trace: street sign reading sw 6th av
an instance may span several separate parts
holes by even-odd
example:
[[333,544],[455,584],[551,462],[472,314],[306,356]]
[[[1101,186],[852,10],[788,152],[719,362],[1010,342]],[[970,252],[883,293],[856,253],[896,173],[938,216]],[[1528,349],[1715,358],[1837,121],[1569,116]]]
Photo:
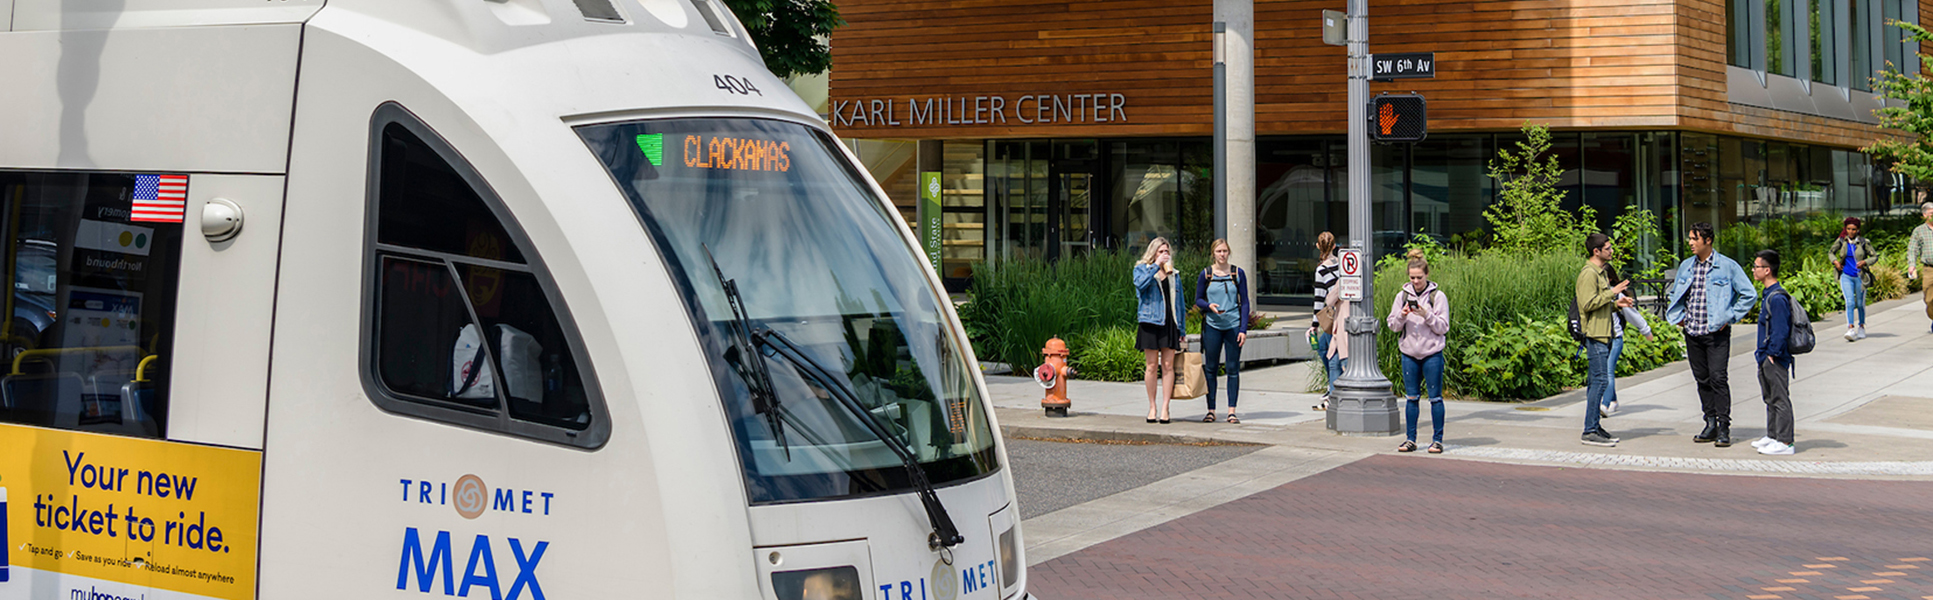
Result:
[[1424,78],[1434,78],[1434,52],[1417,53],[1377,54],[1371,55],[1372,69],[1372,81],[1389,81],[1401,79]]

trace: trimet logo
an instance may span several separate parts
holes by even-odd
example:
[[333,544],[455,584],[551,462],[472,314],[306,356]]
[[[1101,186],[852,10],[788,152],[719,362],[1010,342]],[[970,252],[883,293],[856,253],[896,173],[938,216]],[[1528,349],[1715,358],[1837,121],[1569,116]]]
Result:
[[466,474],[457,481],[453,495],[454,505],[458,514],[467,519],[476,519],[486,510],[489,499],[489,490],[479,477],[472,474]]
[[451,505],[462,518],[475,520],[487,512],[506,512],[548,516],[552,514],[553,502],[557,495],[551,492],[525,489],[521,490],[504,487],[492,489],[478,475],[465,474],[452,483],[427,480],[399,479],[403,493],[402,500],[407,503],[437,505]]

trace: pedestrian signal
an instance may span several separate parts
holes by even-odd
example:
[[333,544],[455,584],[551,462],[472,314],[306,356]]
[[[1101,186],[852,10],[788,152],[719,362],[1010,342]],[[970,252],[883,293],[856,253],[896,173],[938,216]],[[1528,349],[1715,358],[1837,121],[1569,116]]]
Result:
[[1424,140],[1427,133],[1427,106],[1424,96],[1413,94],[1393,95],[1385,94],[1374,98],[1370,107],[1370,136],[1374,141],[1389,142],[1416,142]]

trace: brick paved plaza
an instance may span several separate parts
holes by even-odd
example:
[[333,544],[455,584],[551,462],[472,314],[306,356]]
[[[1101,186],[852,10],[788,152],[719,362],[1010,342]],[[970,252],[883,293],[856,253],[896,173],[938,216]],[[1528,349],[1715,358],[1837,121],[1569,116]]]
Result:
[[1544,598],[1933,599],[1933,482],[1790,478],[1645,472],[1485,463],[1436,457],[1375,456],[1043,562],[1030,569],[1030,591],[1044,600],[1258,598],[1441,599]]

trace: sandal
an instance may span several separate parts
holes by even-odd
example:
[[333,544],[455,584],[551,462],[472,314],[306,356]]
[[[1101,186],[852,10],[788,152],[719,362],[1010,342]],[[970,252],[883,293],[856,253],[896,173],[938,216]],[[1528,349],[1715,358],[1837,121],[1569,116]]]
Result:
[[1239,424],[1240,422],[1239,418],[1232,412],[1228,414],[1226,419],[1227,423],[1234,424]]
[[1413,441],[1404,441],[1397,449],[1397,451],[1406,453],[1415,451],[1417,448]]
[[1202,421],[1204,423],[1213,423],[1217,420],[1214,412],[1211,411],[1206,414]]
[[1443,445],[1439,442],[1434,442],[1428,447],[1427,452],[1431,454],[1441,454],[1444,450]]

